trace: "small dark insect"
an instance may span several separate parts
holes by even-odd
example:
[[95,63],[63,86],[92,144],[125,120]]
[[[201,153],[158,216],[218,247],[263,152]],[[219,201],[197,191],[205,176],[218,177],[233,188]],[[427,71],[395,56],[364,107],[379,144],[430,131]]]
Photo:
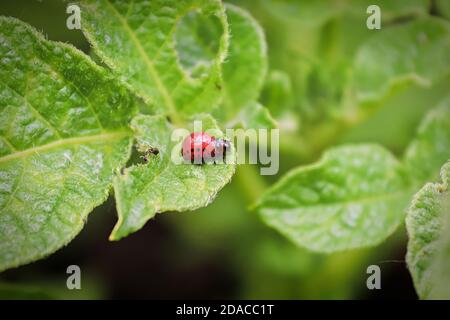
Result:
[[146,164],[149,160],[149,156],[152,155],[157,155],[159,154],[159,150],[157,148],[149,147],[145,152],[143,156],[141,156],[141,157]]
[[215,85],[218,90],[222,90],[222,88],[221,84],[216,83]]
[[226,151],[231,148],[231,144],[228,140],[220,138],[218,139],[204,132],[195,132],[189,135],[183,142],[181,151],[183,157],[186,162],[198,164],[202,164],[220,158],[225,159]]

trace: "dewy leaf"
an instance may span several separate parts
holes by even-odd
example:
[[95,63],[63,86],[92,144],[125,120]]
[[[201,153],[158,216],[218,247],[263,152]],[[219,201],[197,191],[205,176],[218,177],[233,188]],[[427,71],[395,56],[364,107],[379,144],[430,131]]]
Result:
[[[183,211],[192,210],[206,206],[214,199],[218,191],[228,183],[234,173],[235,167],[232,160],[230,164],[206,164],[202,165],[186,164],[175,164],[171,159],[172,154],[176,157],[181,158],[181,148],[180,141],[171,141],[173,129],[163,116],[141,116],[136,117],[132,122],[132,127],[135,131],[139,148],[145,149],[150,147],[157,148],[160,153],[156,156],[151,156],[147,165],[139,164],[126,169],[114,179],[115,194],[119,219],[110,237],[111,240],[117,240],[139,229],[151,218],[157,213],[168,211]],[[203,131],[218,130],[217,125],[210,116],[196,117],[196,120],[202,121]],[[226,161],[234,159],[234,150],[231,158]],[[211,134],[217,137],[219,132]]]
[[266,76],[267,70],[267,48],[263,30],[256,20],[246,11],[234,5],[227,4],[226,11],[230,27],[230,34],[231,34],[229,51],[227,59],[223,66],[223,81],[224,106],[229,117],[235,117],[241,110],[257,100]]
[[433,181],[438,175],[440,166],[450,158],[450,96],[444,99],[440,105],[430,111],[420,125],[417,136],[409,146],[406,152],[404,161],[410,174],[416,181],[417,185],[422,185],[428,181]]
[[32,28],[16,19],[0,17],[0,245],[0,271],[42,258],[68,243],[82,228],[89,212],[107,198],[112,181],[113,170],[125,164],[131,148],[132,132],[127,127],[135,109],[134,98],[103,69],[94,64],[87,56],[69,45],[47,41]]
[[450,161],[442,169],[441,173],[442,177],[442,183],[428,183],[416,195],[408,212],[406,220],[406,224],[409,237],[407,259],[407,263],[413,279],[419,297],[423,299],[450,299],[450,193],[449,189],[450,175]]
[[400,170],[400,164],[393,155],[383,148],[376,145],[340,146],[327,152],[319,162],[310,166],[301,167],[290,172],[264,194],[257,206],[264,221],[282,233],[298,245],[319,252],[329,252],[376,245],[386,238],[397,228],[404,217],[404,210],[407,204],[409,194],[406,190],[406,184]]
[[379,99],[386,95],[393,86],[411,81],[424,86],[430,86],[449,74],[450,68],[450,24],[445,20],[428,17],[395,26],[384,28],[362,45],[357,54],[354,67],[355,84],[357,98],[363,101],[370,101]]
[[[180,113],[191,115],[200,112],[209,112],[217,106],[221,97],[221,64],[225,58],[228,44],[228,26],[223,6],[219,0],[188,0],[184,1],[172,0],[160,0],[156,1],[142,0],[127,1],[117,0],[86,0],[83,7],[82,22],[83,31],[94,48],[95,53],[112,69],[116,72],[142,96],[153,102],[153,106],[158,114],[163,113],[170,116],[176,123]],[[222,29],[220,40],[216,38],[218,51],[214,53],[214,60],[200,72],[196,70],[196,77],[192,77],[192,69],[185,69],[190,54],[198,54],[198,52],[177,52],[177,32],[183,32],[185,23],[191,23],[192,15],[202,15],[211,19],[217,19]],[[184,43],[178,49],[186,48]]]

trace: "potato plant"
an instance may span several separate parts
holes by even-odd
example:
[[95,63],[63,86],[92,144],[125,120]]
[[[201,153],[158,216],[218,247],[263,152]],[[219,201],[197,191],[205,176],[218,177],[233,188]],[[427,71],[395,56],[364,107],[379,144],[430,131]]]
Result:
[[[65,246],[82,230],[90,213],[110,196],[114,198],[118,219],[109,239],[117,241],[139,230],[158,213],[191,211],[209,206],[232,179],[238,180],[249,208],[244,214],[257,214],[265,229],[275,230],[296,246],[284,252],[276,245],[273,253],[287,259],[295,251],[316,253],[323,256],[377,246],[390,240],[406,221],[408,240],[406,261],[419,297],[425,299],[450,299],[450,200],[449,191],[450,167],[450,11],[446,1],[283,1],[268,0],[223,2],[219,0],[87,0],[74,3],[81,8],[81,30],[90,47],[89,55],[70,44],[50,40],[33,26],[14,17],[0,16],[0,272],[44,258]],[[281,173],[273,177],[261,177],[253,166],[231,164],[219,165],[176,165],[170,160],[174,145],[170,138],[174,128],[186,128],[192,132],[192,121],[201,119],[206,129],[249,128],[279,129]],[[376,2],[382,10],[381,30],[371,30],[366,27],[366,7]],[[159,150],[147,163],[136,161],[136,154],[149,147]],[[205,237],[215,237],[203,223]],[[195,214],[186,212],[185,221]]]

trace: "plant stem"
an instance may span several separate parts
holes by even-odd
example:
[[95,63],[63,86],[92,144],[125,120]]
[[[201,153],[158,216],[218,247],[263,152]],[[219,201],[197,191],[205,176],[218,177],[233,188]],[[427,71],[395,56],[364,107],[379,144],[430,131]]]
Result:
[[237,168],[237,172],[235,178],[238,187],[242,192],[243,196],[249,205],[253,204],[253,203],[259,199],[259,198],[267,188],[268,186],[266,182],[263,177],[259,174],[257,165],[245,165],[239,165]]

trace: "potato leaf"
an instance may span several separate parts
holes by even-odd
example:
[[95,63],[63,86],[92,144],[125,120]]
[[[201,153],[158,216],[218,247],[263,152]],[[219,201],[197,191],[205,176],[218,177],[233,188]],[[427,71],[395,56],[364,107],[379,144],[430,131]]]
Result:
[[354,84],[357,96],[360,101],[374,101],[387,95],[391,89],[401,84],[414,83],[424,86],[430,86],[450,73],[450,35],[450,24],[446,21],[435,18],[423,18],[403,24],[381,29],[376,35],[372,37],[359,48],[354,65]]
[[[135,131],[139,148],[144,149],[150,147],[157,148],[160,154],[150,157],[148,164],[139,164],[126,169],[114,179],[115,194],[119,219],[110,237],[111,240],[117,240],[139,229],[151,218],[157,213],[168,211],[183,211],[192,210],[206,206],[214,199],[218,191],[230,181],[235,169],[233,161],[229,164],[206,164],[202,165],[186,164],[175,164],[170,156],[181,157],[181,146],[178,141],[171,141],[173,128],[163,116],[149,116],[139,115],[132,122],[132,127]],[[204,131],[212,130],[218,130],[217,123],[209,116],[196,116],[196,120],[201,120]],[[226,161],[234,159],[234,150],[231,158]],[[217,134],[211,133],[217,137]]]
[[[180,118],[179,114],[190,115],[200,112],[209,112],[217,106],[221,98],[221,65],[225,58],[228,45],[228,26],[224,8],[219,0],[154,1],[142,0],[129,1],[113,0],[85,0],[83,4],[82,27],[86,36],[94,48],[95,53],[115,72],[143,97],[152,102],[156,113],[163,113],[172,117],[175,122]],[[208,20],[208,26],[216,26],[212,29],[220,28],[221,34],[220,39],[210,39],[211,34],[198,33],[190,35],[185,32],[200,32],[195,28],[190,27],[196,23],[198,17]],[[185,41],[199,41],[190,46],[187,42],[179,43],[178,39]],[[206,48],[201,47],[212,42],[215,44]],[[218,52],[210,53],[211,47]],[[195,48],[198,50],[190,51],[186,48]],[[209,30],[212,28],[204,28],[199,31]],[[210,62],[207,57],[213,57]]]
[[376,245],[390,235],[398,226],[404,217],[404,213],[409,197],[400,164],[394,156],[382,147],[375,145],[348,145],[329,150],[318,163],[292,170],[264,194],[257,207],[263,220],[286,236],[298,245],[319,252],[329,252]]
[[241,111],[240,116],[241,123],[245,128],[262,129],[272,129],[277,128],[278,125],[276,120],[272,117],[268,109],[256,102],[255,102],[248,105]]
[[[183,127],[188,116],[213,111],[221,100],[223,88],[221,70],[228,46],[228,26],[224,8],[219,0],[159,1],[137,0],[130,2],[112,0],[89,0],[84,2],[84,32],[94,47],[95,53],[139,94],[152,102],[154,111],[158,116],[138,116],[132,123],[138,142],[138,149],[143,150],[151,146],[160,150],[157,157],[151,156],[148,165],[139,164],[126,169],[114,179],[114,184],[119,220],[110,237],[114,241],[139,229],[158,212],[191,210],[207,205],[215,195],[231,178],[234,172],[234,165],[201,166],[193,165],[176,165],[171,160],[171,153],[175,145],[170,139],[173,130],[177,127]],[[215,128],[218,128],[212,118],[202,117],[203,121]],[[168,116],[174,126],[169,123],[164,115]],[[178,157],[182,149],[178,146]]]
[[226,5],[226,11],[230,27],[230,34],[231,34],[229,51],[226,63],[223,66],[223,79],[224,105],[227,112],[233,117],[237,115],[241,110],[258,99],[261,90],[267,73],[267,51],[266,42],[263,30],[254,18],[246,11],[234,5]]
[[125,164],[130,154],[132,134],[127,125],[135,112],[135,101],[126,88],[116,82],[106,70],[97,66],[85,55],[69,45],[48,41],[28,25],[16,19],[0,17],[0,264],[0,271],[42,258],[68,243],[83,227],[88,214],[107,198],[112,181],[113,170]]
[[430,111],[420,125],[417,136],[410,144],[405,154],[404,162],[411,176],[419,186],[429,181],[433,181],[438,176],[440,166],[450,158],[450,95],[440,103],[440,105]]
[[450,162],[443,166],[441,173],[442,182],[438,183],[427,183],[415,196],[407,216],[406,223],[409,237],[407,259],[408,267],[411,273],[416,290],[420,298],[425,299],[450,299],[450,276],[449,274],[450,266],[450,193],[449,188],[450,176]]
[[279,70],[271,70],[268,75],[261,93],[261,103],[265,105],[270,111],[274,116],[280,116],[285,112],[291,109],[294,105],[294,99],[292,85],[290,77],[287,73]]

